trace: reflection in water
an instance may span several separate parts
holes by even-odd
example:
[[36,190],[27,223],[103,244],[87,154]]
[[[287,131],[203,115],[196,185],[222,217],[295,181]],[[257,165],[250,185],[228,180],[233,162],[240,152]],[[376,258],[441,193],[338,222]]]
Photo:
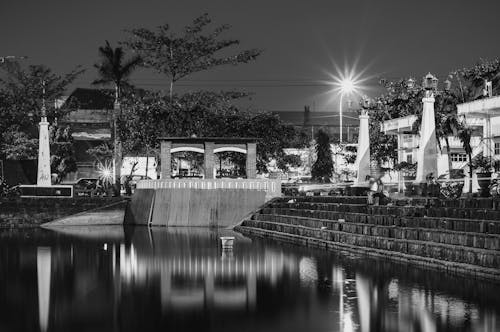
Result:
[[47,331],[49,314],[50,296],[51,263],[51,252],[50,247],[37,247],[37,278],[38,294],[39,316],[40,331],[43,332]]
[[95,230],[96,238],[89,237],[89,233],[64,229],[63,233],[41,230],[0,232],[0,331],[149,331],[165,330],[184,331],[354,331],[496,331],[499,314],[498,285],[445,275],[388,262],[256,241],[252,242],[237,235],[233,251],[221,251],[218,239],[220,235],[217,231],[204,229],[174,229],[138,227],[112,230],[110,238]]

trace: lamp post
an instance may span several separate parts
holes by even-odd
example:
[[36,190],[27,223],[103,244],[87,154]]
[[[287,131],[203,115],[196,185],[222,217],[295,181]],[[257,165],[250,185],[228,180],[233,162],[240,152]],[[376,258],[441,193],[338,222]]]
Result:
[[369,110],[373,103],[369,98],[363,97],[361,104],[361,108],[359,118],[359,126],[358,145],[356,157],[355,165],[357,172],[357,186],[366,182],[366,177],[370,175],[370,149],[369,126]]
[[425,95],[422,100],[423,108],[422,122],[420,132],[420,139],[419,148],[417,154],[417,172],[414,184],[421,187],[423,184],[427,183],[427,177],[431,175],[437,178],[438,174],[438,165],[437,161],[438,155],[435,122],[435,115],[434,104],[435,100],[434,96],[437,91],[438,79],[432,74],[428,73],[423,79],[422,85],[425,90]]
[[343,139],[343,114],[342,110],[343,102],[343,96],[350,93],[354,92],[356,88],[355,83],[354,81],[349,78],[346,78],[341,81],[340,82],[340,93],[339,114],[339,142],[342,143]]

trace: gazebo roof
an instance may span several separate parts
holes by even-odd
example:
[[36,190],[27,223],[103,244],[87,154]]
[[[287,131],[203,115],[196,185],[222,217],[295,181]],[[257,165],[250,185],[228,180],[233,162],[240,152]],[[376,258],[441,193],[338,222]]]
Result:
[[246,137],[159,137],[160,141],[171,141],[172,143],[197,144],[207,142],[212,142],[220,144],[237,144],[254,143],[258,141],[258,138]]

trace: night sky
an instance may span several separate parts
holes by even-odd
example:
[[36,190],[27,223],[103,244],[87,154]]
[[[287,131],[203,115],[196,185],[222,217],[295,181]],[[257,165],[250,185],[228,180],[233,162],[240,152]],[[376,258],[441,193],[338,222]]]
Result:
[[[337,107],[336,99],[323,82],[336,72],[335,67],[355,67],[357,72],[364,71],[366,94],[375,96],[378,90],[377,83],[380,77],[394,78],[412,76],[419,79],[429,71],[444,79],[450,70],[471,65],[480,58],[500,57],[500,44],[498,40],[500,0],[328,0],[247,0],[187,0],[177,1],[155,0],[47,0],[0,0],[0,55],[25,55],[29,57],[26,63],[45,64],[60,73],[67,72],[77,64],[89,69],[73,86],[86,87],[97,75],[92,66],[98,59],[97,48],[107,39],[113,44],[126,38],[124,29],[138,27],[154,27],[168,22],[175,28],[180,28],[207,11],[216,23],[229,23],[234,27],[227,36],[239,38],[245,48],[260,48],[265,51],[256,62],[236,67],[230,66],[195,75],[182,82],[181,90],[203,88],[227,89],[232,87],[256,93],[248,104],[268,110],[301,111],[306,104],[314,106],[316,111],[335,111]],[[149,70],[142,70],[134,74],[132,81],[145,88],[166,89],[165,79]]]

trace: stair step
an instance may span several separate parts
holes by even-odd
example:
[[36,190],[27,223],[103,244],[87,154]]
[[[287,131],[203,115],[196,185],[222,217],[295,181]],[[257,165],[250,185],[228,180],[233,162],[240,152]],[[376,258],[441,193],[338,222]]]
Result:
[[461,263],[476,265],[488,268],[500,268],[500,252],[496,250],[492,250],[473,248],[463,246],[438,243],[430,243],[425,241],[402,239],[388,238],[379,236],[375,236],[347,233],[342,231],[324,230],[297,225],[254,220],[245,220],[242,225],[257,228],[313,238],[322,240],[348,244],[361,247],[394,251],[403,253],[413,255]]
[[[398,206],[428,206],[433,207],[464,208],[473,208],[493,210],[500,210],[500,199],[496,198],[469,198],[451,199],[431,198],[405,197],[403,198],[395,198],[391,201]],[[367,196],[286,196],[281,200],[286,201],[293,199],[299,202],[313,202],[359,204],[366,204]]]
[[331,230],[357,234],[386,237],[390,238],[416,240],[454,245],[458,245],[483,249],[496,250],[500,250],[500,235],[494,235],[481,233],[463,232],[444,230],[427,229],[410,227],[397,227],[393,225],[388,226],[384,225],[376,225],[360,223],[342,222],[315,218],[295,217],[286,215],[264,214],[254,215],[254,220],[271,222],[284,223],[295,225],[299,225],[312,228],[317,228],[326,227]]
[[455,231],[479,233],[500,234],[500,221],[452,218],[422,217],[413,217],[386,215],[370,215],[362,213],[340,212],[332,211],[276,208],[264,208],[260,210],[260,214],[274,214],[287,215],[295,217],[300,217],[320,219],[331,220],[345,219],[346,222],[369,224],[391,226],[420,228],[439,229],[443,229]]
[[234,227],[236,231],[249,236],[255,236],[263,238],[272,238],[279,241],[330,250],[345,251],[358,254],[361,253],[371,256],[381,257],[401,261],[423,266],[427,266],[451,272],[462,273],[467,273],[476,277],[496,280],[500,280],[500,269],[494,268],[487,268],[480,266],[470,264],[466,264],[452,261],[445,261],[438,259],[403,253],[390,250],[378,249],[347,244],[307,237],[298,235],[288,234],[257,228],[241,226]]
[[428,217],[442,217],[466,219],[500,220],[500,211],[488,209],[466,208],[429,208],[413,206],[369,206],[365,204],[351,204],[329,203],[297,202],[289,204],[287,200],[280,202],[273,202],[268,205],[270,207],[286,207],[300,209],[335,211],[348,212],[363,213],[375,215],[393,215],[397,216]]

